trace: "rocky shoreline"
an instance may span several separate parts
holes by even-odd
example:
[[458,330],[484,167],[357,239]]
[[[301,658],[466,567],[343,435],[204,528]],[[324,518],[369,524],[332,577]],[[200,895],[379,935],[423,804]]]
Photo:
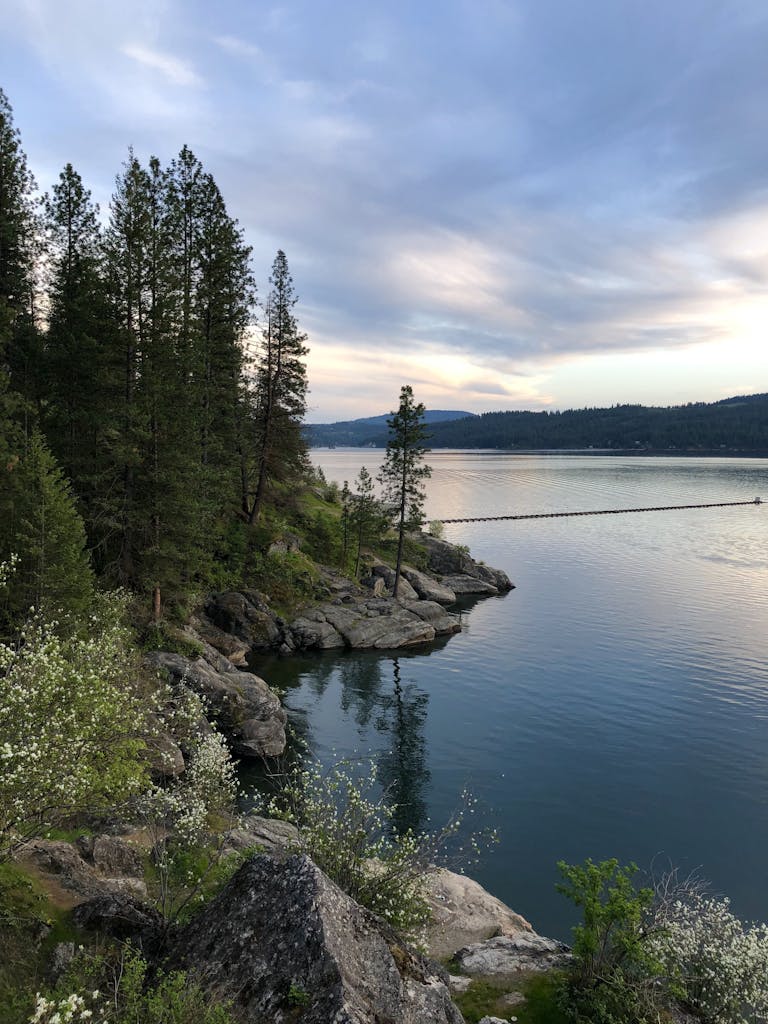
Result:
[[[463,1018],[450,996],[467,988],[473,977],[500,980],[510,989],[510,1007],[524,999],[515,987],[526,974],[564,964],[569,955],[565,946],[537,935],[529,923],[470,879],[439,868],[428,875],[428,897],[432,912],[421,954],[404,943],[385,922],[354,902],[304,853],[298,831],[284,822],[249,815],[225,839],[228,852],[262,851],[249,858],[199,916],[171,930],[149,903],[143,873],[147,836],[116,823],[112,832],[76,841],[36,840],[22,848],[18,859],[71,909],[77,925],[137,945],[158,968],[189,970],[205,989],[231,1000],[236,1019],[246,1024],[300,1020],[306,1024],[380,1024],[461,1024]],[[472,560],[465,550],[421,534],[419,540],[426,551],[426,568],[403,567],[398,597],[391,596],[394,572],[382,562],[372,561],[367,577],[357,583],[330,569],[320,569],[320,600],[288,621],[272,611],[264,595],[250,589],[211,594],[186,628],[187,654],[158,650],[146,654],[145,667],[204,697],[209,713],[239,758],[276,758],[285,750],[287,717],[278,697],[249,667],[258,654],[347,648],[385,650],[424,644],[460,631],[462,622],[449,608],[464,595],[495,596],[513,588],[506,574]],[[167,733],[155,739],[158,775],[175,776],[185,771],[184,753]],[[63,968],[75,953],[73,944],[62,944],[53,960]],[[299,1015],[290,1000],[298,991],[307,995]],[[451,977],[441,964],[449,961],[461,975]]]
[[[97,835],[75,841],[35,840],[20,850],[17,859],[70,909],[77,926],[132,945],[160,970],[187,969],[204,989],[230,1001],[236,1018],[244,1024],[282,1024],[299,1019],[305,1024],[427,1024],[462,1024],[463,1017],[451,999],[478,979],[490,981],[507,991],[510,1008],[525,1000],[520,988],[531,973],[565,967],[571,958],[567,946],[534,933],[530,924],[470,879],[441,868],[428,875],[428,895],[433,918],[424,935],[422,953],[402,941],[383,920],[353,901],[302,852],[299,833],[289,823],[250,815],[227,839],[227,850],[261,850],[249,858],[212,901],[186,924],[170,927],[148,902],[143,870],[147,838],[139,833]],[[51,958],[54,980],[77,955],[74,942],[59,944]],[[292,1015],[290,992],[308,995],[300,1016]]]
[[[381,561],[373,560],[367,575],[358,583],[329,568],[319,567],[321,599],[289,620],[272,611],[265,595],[252,589],[211,593],[184,631],[188,643],[199,653],[191,657],[167,651],[152,651],[144,659],[148,668],[165,674],[172,683],[185,685],[204,698],[215,721],[239,758],[277,757],[285,750],[286,713],[266,681],[248,670],[254,658],[269,652],[287,656],[299,651],[356,649],[395,650],[433,642],[437,638],[450,636],[462,630],[459,616],[447,609],[464,596],[492,597],[506,593],[514,587],[506,573],[473,560],[465,549],[421,533],[417,538],[426,553],[427,569],[420,570],[404,565],[397,598],[393,597],[394,571]],[[178,764],[181,755],[168,736],[162,740],[166,759]]]

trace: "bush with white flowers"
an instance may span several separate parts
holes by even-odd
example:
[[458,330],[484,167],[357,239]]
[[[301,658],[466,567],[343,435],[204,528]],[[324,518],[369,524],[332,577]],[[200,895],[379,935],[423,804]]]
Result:
[[152,839],[154,864],[157,870],[157,906],[166,918],[171,919],[201,902],[208,884],[221,874],[223,849],[229,832],[238,822],[235,808],[238,792],[236,766],[221,734],[211,727],[201,730],[200,723],[204,718],[205,704],[200,698],[182,686],[174,696],[174,714],[177,725],[181,722],[186,732],[184,739],[186,768],[182,775],[163,784],[152,784],[138,797],[137,808]]
[[[370,760],[363,771],[360,762],[343,760],[326,769],[316,762],[308,760],[291,768],[278,778],[279,794],[264,806],[265,813],[292,821],[299,829],[301,846],[324,872],[355,900],[382,917],[400,933],[416,941],[431,914],[427,896],[427,876],[445,856],[446,843],[463,832],[464,814],[473,813],[475,801],[469,794],[463,794],[460,808],[443,828],[434,832],[398,831],[393,827],[397,809],[379,790],[376,765]],[[473,833],[461,848],[460,857],[465,864],[478,854],[484,844],[496,841],[496,833],[491,831],[486,833]]]
[[14,644],[0,644],[0,861],[8,857],[17,846],[82,812],[104,810],[141,789],[146,783],[143,734],[145,715],[134,687],[135,666],[128,632],[122,622],[126,603],[120,595],[102,596],[87,624],[87,633],[63,637],[57,633],[55,624],[33,615]]
[[707,1024],[754,1024],[768,1020],[768,927],[764,924],[745,924],[733,914],[728,899],[692,891],[667,907],[653,939],[654,949],[668,972],[672,992],[686,1008]]

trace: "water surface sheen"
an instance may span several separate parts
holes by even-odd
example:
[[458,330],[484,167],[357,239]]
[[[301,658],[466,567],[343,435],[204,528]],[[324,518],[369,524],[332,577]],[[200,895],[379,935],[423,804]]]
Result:
[[[766,668],[768,506],[505,523],[479,523],[446,527],[446,539],[469,546],[474,556],[507,571],[518,588],[505,597],[478,602],[465,614],[465,631],[438,647],[398,657],[355,653],[264,662],[259,668],[270,681],[288,688],[286,703],[321,760],[352,750],[374,751],[394,796],[405,803],[405,822],[439,821],[450,813],[463,786],[470,784],[501,833],[501,842],[473,873],[486,886],[548,934],[567,939],[574,912],[554,891],[557,861],[616,856],[642,865],[673,863],[687,870],[698,868],[744,917],[768,919],[765,852],[768,847],[768,672]],[[459,517],[768,498],[768,460],[514,455],[493,453],[441,452],[430,454],[427,517]],[[374,471],[382,452],[338,449],[311,453],[330,479],[353,481],[362,463]]]

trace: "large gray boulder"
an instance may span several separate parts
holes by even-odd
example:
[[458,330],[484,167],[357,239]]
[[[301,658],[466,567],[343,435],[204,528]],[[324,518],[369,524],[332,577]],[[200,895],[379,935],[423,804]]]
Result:
[[182,683],[206,699],[218,725],[230,740],[235,753],[242,757],[267,757],[278,756],[284,751],[286,743],[285,728],[287,716],[278,699],[263,679],[253,674],[233,669],[227,672],[218,671],[202,658],[191,660],[180,655],[163,651],[156,651],[146,655],[145,662],[150,668],[165,672],[173,683]]
[[429,576],[405,564],[401,571],[420,599],[444,605],[449,605],[454,603],[456,599],[455,593],[448,587]]
[[[380,562],[373,565],[371,569],[371,574],[374,579],[381,578],[384,582],[390,594],[393,594],[396,573],[391,567]],[[409,581],[407,576],[401,571],[401,576],[398,585],[398,599],[402,601],[410,601],[417,600],[419,595]]]
[[488,978],[503,979],[522,972],[541,971],[565,967],[571,963],[572,955],[567,945],[534,933],[523,932],[516,935],[495,937],[463,948],[456,953],[455,960],[465,974]]
[[472,595],[476,595],[491,596],[499,594],[499,588],[495,585],[477,577],[464,574],[458,574],[442,577],[442,581],[445,586],[450,588],[457,596]]
[[436,636],[447,636],[461,631],[461,623],[458,616],[449,613],[439,604],[433,601],[422,600],[415,602],[409,602],[405,605],[408,611],[433,627]]
[[[451,1001],[443,971],[401,943],[389,928],[347,896],[305,856],[291,856],[281,864],[261,855],[247,862],[213,901],[174,938],[166,968],[187,970],[204,988],[232,1001],[234,1016],[244,1024],[282,1024],[295,1018],[306,1024],[463,1024],[463,1018]],[[298,1016],[297,997],[303,1002]]]
[[[426,548],[429,569],[440,577],[443,584],[453,590],[452,582],[444,577],[471,577],[495,587],[497,591],[503,593],[513,589],[513,585],[506,573],[475,561],[466,549],[420,532],[415,538]],[[491,593],[488,591],[474,591],[478,593]]]
[[431,919],[425,930],[425,947],[429,956],[441,960],[451,956],[461,948],[500,935],[516,937],[522,934],[533,935],[533,929],[529,922],[487,891],[476,881],[466,876],[441,868],[427,875],[427,896],[431,911]]
[[[358,649],[396,649],[431,642],[439,632],[455,632],[458,621],[445,615],[441,607],[425,602],[410,602],[406,605],[388,598],[357,599],[352,603],[326,603],[304,613],[291,623],[287,631],[295,648],[326,649],[343,646]],[[414,606],[430,604],[420,615]]]

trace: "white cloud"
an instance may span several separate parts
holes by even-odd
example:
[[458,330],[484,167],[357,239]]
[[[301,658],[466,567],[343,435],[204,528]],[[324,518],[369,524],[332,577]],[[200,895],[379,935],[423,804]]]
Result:
[[173,55],[150,48],[140,44],[126,44],[121,49],[122,53],[146,67],[159,72],[172,84],[187,87],[199,87],[203,86],[203,80],[191,67],[188,63]]

